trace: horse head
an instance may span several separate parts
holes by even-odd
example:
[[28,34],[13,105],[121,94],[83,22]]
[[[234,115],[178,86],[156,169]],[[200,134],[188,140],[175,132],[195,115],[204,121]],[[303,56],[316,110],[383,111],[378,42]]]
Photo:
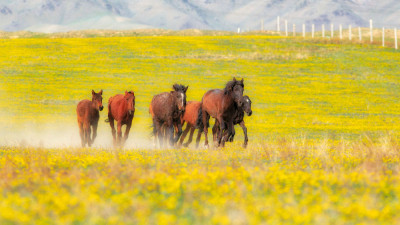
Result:
[[173,87],[174,91],[171,91],[171,93],[175,102],[175,104],[180,112],[184,112],[185,111],[186,103],[186,92],[188,88],[188,86],[184,87],[186,86],[182,85],[174,84]]
[[252,103],[249,97],[245,95],[244,97],[243,95],[242,104],[243,102],[242,106],[244,113],[245,111],[247,115],[250,116],[252,115],[251,104]]
[[103,100],[102,95],[103,91],[102,90],[98,93],[94,93],[96,92],[93,90],[92,91],[92,101],[95,106],[95,108],[101,111],[103,110],[103,109],[102,98]]
[[244,87],[244,82],[243,78],[241,81],[236,80],[236,78],[233,78],[233,80],[228,82],[224,90],[224,94],[227,95],[231,95],[238,107],[241,107],[243,102],[242,103]]
[[135,111],[135,96],[133,91],[128,91],[130,92],[125,91],[125,95],[124,98],[127,102],[127,108],[129,115],[132,115]]

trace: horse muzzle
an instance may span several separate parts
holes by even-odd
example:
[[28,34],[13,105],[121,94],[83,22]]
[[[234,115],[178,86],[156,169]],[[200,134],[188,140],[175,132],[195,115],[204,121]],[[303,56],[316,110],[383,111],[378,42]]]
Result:
[[248,112],[246,112],[248,116],[251,116],[252,115],[252,111]]
[[132,115],[134,111],[132,110],[130,110],[128,111],[129,115]]
[[100,105],[99,110],[102,111],[104,107],[102,105],[101,107]]

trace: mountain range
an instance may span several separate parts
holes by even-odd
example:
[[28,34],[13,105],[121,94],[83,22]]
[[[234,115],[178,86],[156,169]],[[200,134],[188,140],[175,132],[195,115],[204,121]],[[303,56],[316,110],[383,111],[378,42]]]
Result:
[[102,29],[124,30],[150,28],[159,28],[176,30],[189,29],[218,30],[252,30],[261,29],[262,22],[264,29],[276,30],[277,19],[279,15],[281,29],[283,29],[283,21],[287,20],[289,24],[296,23],[299,28],[302,23],[309,25],[315,24],[317,30],[324,24],[338,24],[368,27],[370,18],[374,21],[374,27],[394,27],[400,25],[400,1],[395,0],[261,0],[0,0],[0,31],[16,31],[25,30],[39,32],[62,32],[75,30]]

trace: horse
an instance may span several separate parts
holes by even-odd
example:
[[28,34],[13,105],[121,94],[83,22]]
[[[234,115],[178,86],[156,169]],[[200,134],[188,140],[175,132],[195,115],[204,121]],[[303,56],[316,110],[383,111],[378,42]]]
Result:
[[[102,90],[98,93],[96,93],[92,89],[92,101],[86,99],[79,102],[76,109],[80,136],[81,138],[81,144],[84,148],[86,144],[90,147],[94,142],[97,135],[97,130],[99,118],[99,111],[103,111],[102,99],[102,95],[103,91]],[[92,138],[90,137],[91,133],[91,126],[93,130]]]
[[[201,106],[201,114],[199,111],[199,117],[202,116],[202,121],[205,137],[205,147],[208,148],[208,139],[207,135],[208,131],[207,126],[210,116],[216,119],[219,123],[220,127],[220,131],[217,137],[217,146],[224,147],[227,137],[230,133],[234,133],[233,124],[233,118],[235,110],[235,104],[239,107],[241,107],[244,88],[244,80],[239,81],[233,78],[233,80],[228,82],[223,90],[219,89],[215,89],[207,91],[204,95],[202,99]],[[222,133],[225,130],[226,135]]]
[[[252,116],[251,103],[252,103],[249,97],[247,96],[243,96],[242,105],[241,107],[237,107],[233,117],[233,125],[239,124],[242,128],[244,133],[244,142],[243,147],[246,148],[248,143],[247,129],[244,122],[244,116],[245,112],[248,116]],[[216,119],[214,125],[212,129],[213,133],[213,140],[216,141],[216,136],[219,131],[219,125],[217,120]],[[228,136],[228,140],[232,142],[234,137],[234,131],[232,135],[232,133]]]
[[[109,98],[108,103],[108,120],[105,122],[109,122],[112,130],[113,141],[114,147],[121,146],[125,143],[129,135],[130,130],[135,111],[135,96],[133,91],[128,91],[130,92],[125,91],[125,94],[118,94],[114,96]],[[125,133],[123,138],[121,129],[122,125],[126,125]],[[114,125],[114,120],[118,121],[117,122],[117,138],[116,135],[116,131]]]
[[[161,127],[161,133],[163,137],[163,141],[166,141],[167,124],[165,121],[164,123]],[[178,127],[178,123],[177,120],[179,119],[175,119],[173,120],[174,132],[174,138],[176,137],[179,131]],[[155,136],[153,133],[153,131],[152,130],[152,134],[154,137],[154,148],[156,145],[158,136],[158,132]],[[153,119],[154,115],[153,110],[152,111],[152,106],[150,103],[149,112]],[[183,118],[183,115],[180,116],[180,122],[182,128],[184,124]],[[154,124],[152,127],[154,128]]]
[[[163,145],[163,141],[164,137],[168,137],[170,145],[173,146],[177,142],[179,138],[182,133],[182,124],[181,118],[185,110],[186,104],[186,92],[188,88],[182,85],[174,84],[173,87],[174,91],[168,92],[164,92],[154,96],[152,100],[150,105],[149,112],[151,114],[153,122],[153,134],[155,137],[155,143],[156,145],[157,135],[161,148]],[[174,126],[178,128],[174,138]],[[164,133],[163,126],[165,126],[165,131]]]
[[201,106],[201,102],[197,101],[189,101],[186,106],[185,111],[182,118],[182,127],[186,121],[186,125],[187,123],[185,130],[184,130],[180,139],[179,145],[182,145],[183,142],[186,136],[190,129],[190,131],[189,140],[184,144],[183,145],[184,147],[188,147],[192,140],[195,129],[199,129],[196,140],[196,148],[198,148],[202,132],[203,132],[203,127],[201,123],[198,123],[202,120],[198,120],[198,116],[199,110]]

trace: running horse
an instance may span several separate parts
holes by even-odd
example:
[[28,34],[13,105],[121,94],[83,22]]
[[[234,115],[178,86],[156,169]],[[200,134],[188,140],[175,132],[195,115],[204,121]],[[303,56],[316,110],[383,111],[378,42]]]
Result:
[[[244,142],[243,147],[246,148],[248,143],[247,128],[245,125],[244,118],[245,112],[248,116],[252,116],[251,103],[252,103],[249,97],[247,96],[243,96],[242,105],[241,107],[236,107],[236,110],[233,117],[233,125],[239,124],[242,128],[244,133]],[[216,140],[216,136],[219,131],[219,124],[217,120],[216,120],[212,129],[213,133],[213,138],[214,142]],[[234,132],[230,134],[229,135],[227,139],[228,141],[232,142],[234,137]]]
[[[79,102],[76,109],[80,136],[81,138],[81,144],[84,148],[86,144],[90,147],[94,142],[97,135],[97,130],[99,118],[99,111],[103,111],[102,99],[102,95],[103,91],[102,90],[98,93],[96,93],[92,89],[92,101],[86,99]],[[93,130],[92,138],[91,135],[91,126]]]
[[244,83],[243,78],[240,82],[233,77],[233,80],[228,82],[223,90],[219,89],[215,89],[207,91],[202,98],[201,107],[199,111],[199,117],[201,117],[205,136],[205,147],[208,148],[208,139],[207,135],[208,131],[208,124],[210,116],[214,118],[218,121],[220,128],[219,132],[217,135],[217,142],[216,146],[224,147],[226,141],[230,135],[234,135],[233,122],[235,110],[235,107],[242,107],[242,102],[244,87]]
[[[149,112],[151,114],[153,122],[153,132],[155,143],[156,144],[157,137],[161,146],[159,147],[163,147],[164,136],[169,138],[169,142],[172,147],[177,142],[182,132],[182,123],[181,119],[186,107],[186,92],[188,88],[182,85],[174,84],[173,87],[174,90],[170,92],[164,92],[154,96],[152,100],[150,105]],[[177,130],[174,138],[174,126],[176,126]]]
[[[130,130],[135,111],[135,96],[133,91],[128,91],[130,92],[125,91],[125,94],[118,94],[114,96],[109,98],[108,103],[108,120],[105,122],[109,122],[112,130],[113,141],[114,147],[123,146],[127,139],[129,135]],[[122,138],[122,126],[126,124],[126,128],[124,136]],[[117,131],[114,126],[114,120],[118,121],[117,122]]]
[[198,114],[201,106],[201,102],[197,101],[189,101],[186,106],[184,114],[182,118],[182,126],[183,126],[185,122],[187,124],[185,129],[183,132],[179,142],[179,146],[180,144],[181,146],[185,138],[189,131],[190,131],[189,140],[185,143],[183,145],[184,147],[188,147],[192,140],[195,129],[199,129],[197,134],[196,143],[196,149],[198,146],[200,141],[201,135],[203,131],[203,127],[201,122],[202,121],[198,119]]

